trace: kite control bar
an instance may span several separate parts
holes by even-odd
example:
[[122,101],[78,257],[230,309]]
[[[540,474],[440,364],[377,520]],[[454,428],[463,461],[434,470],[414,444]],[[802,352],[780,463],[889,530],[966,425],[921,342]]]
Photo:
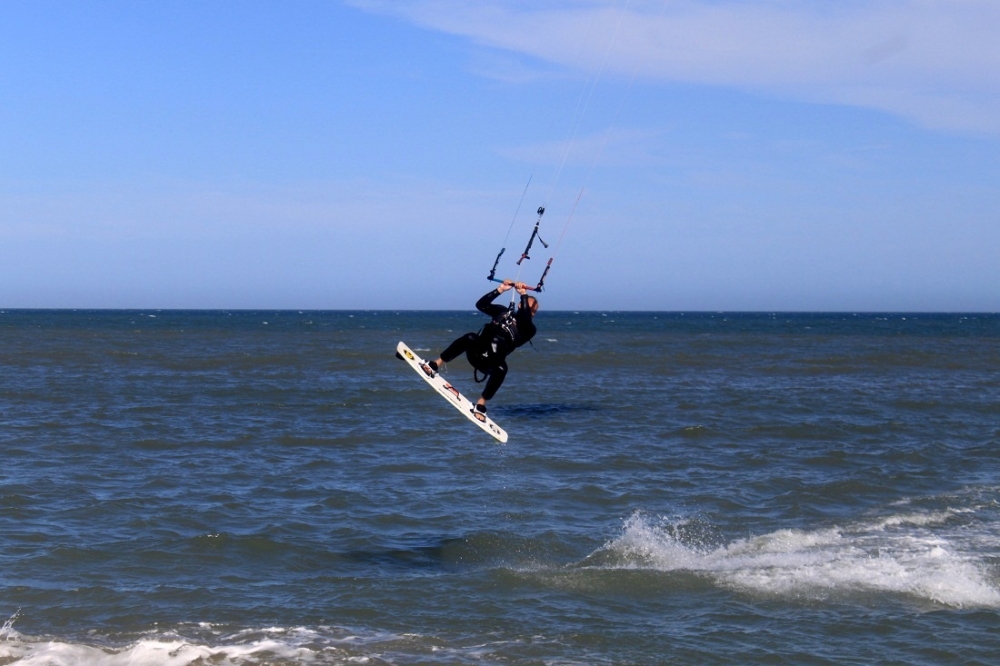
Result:
[[[524,259],[530,259],[529,252],[536,237],[546,249],[550,246],[539,236],[539,227],[541,219],[545,211],[545,207],[539,207],[537,210],[538,217],[529,240],[521,256],[515,264],[520,265]],[[498,264],[506,248],[502,248],[498,254],[490,271],[487,277],[489,281],[500,283],[506,282],[500,279],[495,276]],[[543,289],[544,281],[550,269],[553,259],[550,258],[542,275],[537,285],[533,287],[528,286],[524,287],[529,291],[541,292]]]
[[[525,289],[528,291],[540,292],[543,290],[541,289],[542,285],[540,284],[534,287],[525,285]],[[503,283],[507,281],[496,278],[492,278],[491,281],[499,283]]]
[[[543,292],[544,281],[551,267],[553,258],[550,258],[547,263],[544,271],[537,285],[533,287],[525,285],[526,291]],[[502,283],[507,281],[492,277],[493,272],[488,279],[493,282]]]

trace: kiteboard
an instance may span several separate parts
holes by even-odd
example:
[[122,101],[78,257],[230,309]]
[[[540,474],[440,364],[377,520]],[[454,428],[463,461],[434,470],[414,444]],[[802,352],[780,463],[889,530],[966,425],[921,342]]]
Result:
[[506,432],[498,425],[483,413],[474,410],[474,405],[438,373],[429,374],[421,367],[427,365],[425,360],[416,355],[404,342],[400,341],[397,346],[396,355],[407,363],[426,381],[455,408],[483,430],[502,443],[506,443],[508,437]]

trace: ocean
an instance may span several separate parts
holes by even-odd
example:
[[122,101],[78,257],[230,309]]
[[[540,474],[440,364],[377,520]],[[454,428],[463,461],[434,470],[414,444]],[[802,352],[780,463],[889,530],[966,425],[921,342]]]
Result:
[[[536,340],[509,357],[510,372],[489,413],[511,436],[503,446],[470,424],[393,355],[399,339],[427,357],[486,321],[478,312],[357,311],[0,311],[0,664],[96,666],[262,664],[995,664],[1000,662],[1000,315],[984,314],[548,312],[540,311]],[[445,368],[445,376],[473,398],[480,390],[463,358]]]

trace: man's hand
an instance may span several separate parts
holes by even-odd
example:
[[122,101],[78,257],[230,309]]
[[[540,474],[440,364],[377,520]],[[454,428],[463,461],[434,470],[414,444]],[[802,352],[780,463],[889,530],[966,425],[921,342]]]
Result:
[[522,282],[518,282],[513,285],[519,295],[526,295],[527,291],[527,285]]
[[503,293],[511,289],[514,285],[513,281],[509,280],[505,280],[497,289],[498,293]]

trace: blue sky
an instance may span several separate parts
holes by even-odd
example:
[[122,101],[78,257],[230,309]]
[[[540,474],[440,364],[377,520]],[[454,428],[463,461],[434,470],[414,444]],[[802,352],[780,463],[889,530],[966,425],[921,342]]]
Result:
[[512,278],[539,205],[547,206],[541,229],[549,251],[536,244],[519,277],[534,283],[550,255],[555,257],[541,304],[556,309],[1000,311],[1000,5],[991,0],[732,1],[716,0],[419,0],[147,2],[8,0],[0,4],[0,307],[467,309],[491,285],[484,279],[513,222],[499,274]]

